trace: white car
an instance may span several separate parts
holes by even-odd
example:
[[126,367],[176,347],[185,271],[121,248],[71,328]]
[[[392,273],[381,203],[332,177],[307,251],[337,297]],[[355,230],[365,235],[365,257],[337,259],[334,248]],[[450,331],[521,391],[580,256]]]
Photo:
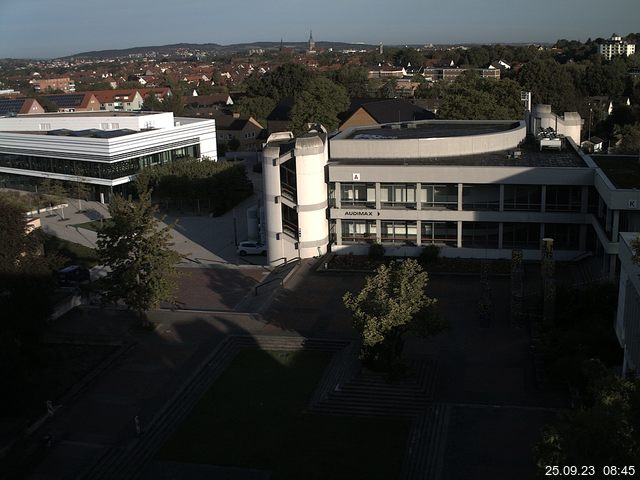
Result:
[[266,245],[250,241],[244,241],[239,244],[237,248],[237,252],[240,256],[249,255],[267,255],[267,249]]

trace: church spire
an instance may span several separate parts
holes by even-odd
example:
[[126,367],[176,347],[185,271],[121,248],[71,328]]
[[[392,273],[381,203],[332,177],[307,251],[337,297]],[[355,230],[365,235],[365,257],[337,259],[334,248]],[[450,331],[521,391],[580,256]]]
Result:
[[315,42],[313,38],[312,31],[311,29],[308,43],[308,52],[315,52]]

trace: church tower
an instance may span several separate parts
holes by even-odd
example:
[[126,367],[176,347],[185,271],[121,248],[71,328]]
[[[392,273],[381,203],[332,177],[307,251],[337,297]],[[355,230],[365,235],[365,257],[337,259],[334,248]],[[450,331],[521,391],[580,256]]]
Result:
[[311,53],[315,52],[315,42],[312,35],[312,30],[310,30],[310,36],[308,42],[308,52]]

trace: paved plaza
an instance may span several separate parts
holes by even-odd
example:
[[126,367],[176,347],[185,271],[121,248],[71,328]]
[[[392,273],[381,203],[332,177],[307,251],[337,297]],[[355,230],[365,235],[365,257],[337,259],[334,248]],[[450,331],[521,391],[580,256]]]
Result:
[[[316,272],[314,261],[306,261],[276,278],[260,256],[241,259],[235,254],[234,222],[241,241],[246,235],[246,209],[258,203],[256,195],[222,217],[197,216],[167,217],[163,221],[176,224],[172,234],[176,249],[186,258],[179,266],[185,275],[180,280],[177,309],[169,305],[149,314],[155,328],[152,332],[139,329],[135,318],[125,310],[92,306],[79,307],[52,324],[48,335],[72,342],[113,342],[122,346],[121,353],[112,364],[61,407],[35,435],[51,435],[55,440],[28,477],[36,480],[78,478],[106,454],[137,442],[174,395],[205,367],[204,362],[231,334],[268,337],[297,336],[351,341],[358,338],[341,298],[346,291],[357,291],[364,285],[364,274]],[[433,401],[442,416],[430,450],[439,452],[436,480],[527,478],[531,472],[531,448],[537,440],[540,428],[564,405],[560,399],[535,387],[528,332],[510,324],[508,317],[509,278],[491,276],[492,314],[490,321],[479,321],[480,282],[477,276],[432,275],[427,294],[438,299],[439,312],[452,324],[449,331],[433,339],[408,339],[405,350],[409,356],[428,358],[433,380]],[[109,216],[106,207],[96,202],[86,202],[80,214],[75,204],[54,215],[41,215],[44,230],[68,240],[94,248],[97,234],[75,225]],[[250,478],[252,472],[240,469],[233,478]],[[169,471],[184,472],[179,465],[173,465]],[[268,282],[270,288],[256,289],[262,282]],[[215,471],[203,465],[198,472]],[[151,478],[155,473],[147,469],[145,478]],[[285,275],[288,283],[279,286]]]

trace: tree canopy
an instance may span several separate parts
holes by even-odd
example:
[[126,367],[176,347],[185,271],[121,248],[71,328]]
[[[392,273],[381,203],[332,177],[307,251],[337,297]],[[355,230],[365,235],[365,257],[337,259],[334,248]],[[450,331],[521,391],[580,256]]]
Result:
[[576,89],[569,71],[553,59],[548,58],[546,59],[536,59],[529,62],[524,65],[518,75],[518,81],[525,89],[532,92],[532,99],[534,104],[551,104],[554,110],[558,112],[571,111],[575,111],[578,105]]
[[595,465],[599,467],[606,465],[632,465],[640,456],[640,380],[625,379],[612,374],[603,364],[596,360],[590,360],[583,365],[589,379],[588,390],[582,398],[583,404],[574,411],[564,415],[560,422],[545,428],[540,442],[536,448],[537,465],[542,469],[546,465]]
[[440,118],[454,119],[494,120],[503,119],[521,119],[525,110],[520,98],[521,87],[513,80],[505,80],[497,81],[490,79],[484,79],[472,73],[462,75],[457,79],[449,84],[444,85],[436,89],[441,101],[438,113]]
[[362,335],[362,357],[368,363],[390,369],[402,353],[404,333],[412,332],[420,336],[430,336],[443,331],[444,324],[437,316],[433,315],[433,308],[437,301],[425,295],[428,282],[428,275],[415,259],[408,259],[397,265],[381,265],[377,270],[375,275],[366,278],[364,287],[356,295],[348,291],[343,297],[343,303],[353,314],[353,325]]
[[112,219],[98,232],[97,249],[101,262],[108,268],[109,273],[101,282],[102,291],[105,299],[115,302],[122,301],[130,309],[137,313],[143,324],[147,324],[146,313],[149,309],[157,308],[162,301],[175,303],[174,293],[177,287],[178,272],[176,266],[181,256],[171,248],[170,226],[161,226],[155,216],[157,208],[151,203],[150,192],[141,192],[139,202],[116,195],[108,207]]
[[307,123],[321,123],[329,132],[337,129],[339,122],[337,115],[348,108],[349,104],[349,98],[345,88],[324,77],[314,77],[308,84],[306,88],[295,96],[295,103],[292,111],[291,122],[294,133],[299,134],[306,132]]

